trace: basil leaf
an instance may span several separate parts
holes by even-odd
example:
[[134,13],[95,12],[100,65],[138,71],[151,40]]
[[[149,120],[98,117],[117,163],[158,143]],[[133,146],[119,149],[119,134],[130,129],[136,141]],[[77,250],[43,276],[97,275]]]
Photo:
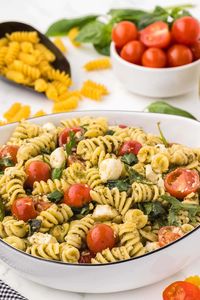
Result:
[[96,51],[100,54],[105,56],[109,56],[110,54],[110,43],[107,45],[102,45],[104,46],[97,44],[93,45]]
[[80,219],[89,214],[94,210],[95,206],[93,202],[91,202],[87,204],[82,207],[71,207],[71,208],[73,212],[76,216],[76,219]]
[[107,184],[106,185],[109,189],[118,188],[120,192],[127,191],[129,191],[127,190],[131,187],[129,179],[127,178],[128,179],[118,180],[111,180],[107,181]]
[[5,207],[1,199],[0,201],[0,221],[2,221],[4,219],[5,215]]
[[156,202],[151,202],[147,203],[141,204],[142,209],[145,213],[146,214],[149,216],[149,220],[154,220],[158,218],[163,217],[166,215],[166,211],[165,210],[161,204],[162,203]]
[[76,145],[75,133],[74,131],[70,131],[69,134],[69,142],[65,145],[65,149],[68,155],[69,155],[71,154],[73,149]]
[[151,103],[147,108],[148,112],[158,113],[174,115],[177,115],[189,118],[196,120],[197,120],[193,115],[188,112],[177,107],[175,107],[163,101],[158,101]]
[[2,157],[4,158],[0,159],[0,167],[11,167],[15,165],[12,159],[8,157]]
[[112,9],[107,13],[112,16],[112,21],[117,23],[123,20],[128,20],[133,22],[137,24],[137,23],[141,18],[143,16],[147,13],[146,12],[142,10],[130,9]]
[[108,131],[104,134],[107,135],[111,135],[111,136],[116,132],[112,130],[106,130]]
[[169,13],[163,8],[159,6],[156,6],[153,12],[147,12],[142,16],[141,17],[137,24],[138,28],[141,29],[142,29],[153,23],[157,21],[162,21],[166,22],[168,21]]
[[56,168],[52,170],[52,172],[51,176],[52,180],[59,179],[61,178],[62,174],[63,168]]
[[59,203],[63,197],[64,194],[61,192],[57,190],[53,192],[48,194],[47,196],[48,200],[49,200],[54,203]]
[[69,31],[71,29],[74,27],[78,27],[79,29],[81,28],[88,23],[89,23],[97,18],[97,16],[95,15],[89,15],[87,16],[78,18],[70,19],[62,19],[52,24],[48,29],[46,33],[47,36],[51,36],[66,35]]
[[40,220],[34,219],[30,219],[29,221],[28,219],[29,229],[29,233],[28,235],[30,236],[34,234],[36,232],[38,232],[41,226],[42,221]]
[[137,163],[138,161],[137,156],[135,154],[131,153],[128,153],[126,154],[121,157],[121,161],[128,165],[132,166],[133,165]]
[[77,37],[76,36],[76,41],[80,42],[81,43],[87,43],[98,44],[100,41],[102,37],[102,30],[104,26],[105,25],[101,22],[97,20],[94,21],[87,24],[83,27],[82,28],[79,33]]
[[127,170],[129,174],[129,178],[131,185],[133,182],[137,182],[147,184],[152,185],[153,183],[147,180],[146,177],[145,177],[142,175],[138,173],[138,172],[131,168],[128,168]]
[[166,146],[164,147],[168,147],[169,145],[165,137],[164,136],[164,135],[160,127],[160,122],[157,122],[158,129],[160,134],[161,140],[162,140],[164,145]]

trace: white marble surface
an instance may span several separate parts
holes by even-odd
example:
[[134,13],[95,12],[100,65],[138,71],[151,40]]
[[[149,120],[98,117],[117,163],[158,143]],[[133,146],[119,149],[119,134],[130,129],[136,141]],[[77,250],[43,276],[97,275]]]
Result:
[[[52,22],[60,18],[78,16],[84,14],[95,13],[102,14],[114,7],[127,7],[132,6],[144,8],[152,7],[156,4],[164,5],[181,4],[190,2],[192,1],[154,0],[83,0],[59,0],[55,1],[49,0],[1,0],[0,21],[16,20],[28,23],[44,32]],[[114,299],[133,300],[157,300],[161,299],[162,290],[166,285],[175,280],[180,280],[192,274],[200,274],[200,260],[181,272],[166,280],[151,286],[121,293],[101,295],[72,293],[55,290],[33,283],[16,275],[14,271],[1,262],[0,265],[0,278],[24,295],[30,300],[42,300],[48,297],[48,300],[81,299],[93,299],[97,300],[104,299],[110,300]],[[74,48],[66,38],[63,39],[69,50],[67,56],[71,64],[74,88],[80,87],[83,80],[90,78],[103,83],[109,87],[110,93],[100,104],[93,101],[84,99],[80,104],[79,109],[83,110],[88,109],[108,109],[131,110],[142,111],[153,99],[145,98],[134,95],[124,90],[123,86],[117,80],[111,71],[95,72],[88,74],[82,69],[83,64],[88,60],[98,56],[93,49],[88,47]],[[11,85],[7,83],[0,81],[0,97],[1,109],[0,116],[13,102],[30,103],[33,113],[42,108],[47,112],[51,111],[52,103],[41,96]],[[181,107],[193,113],[196,117],[200,119],[200,103],[197,84],[195,89],[187,95],[167,100],[174,105]],[[196,1],[197,7],[194,11],[195,15],[200,17],[200,7],[197,0]]]

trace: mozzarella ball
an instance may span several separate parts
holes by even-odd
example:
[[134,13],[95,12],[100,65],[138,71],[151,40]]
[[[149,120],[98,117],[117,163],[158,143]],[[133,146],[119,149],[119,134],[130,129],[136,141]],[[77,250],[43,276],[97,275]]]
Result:
[[119,178],[122,172],[123,166],[122,162],[118,159],[113,158],[109,158],[102,161],[99,166],[99,169],[101,180],[105,182],[109,180],[115,180]]
[[64,147],[61,147],[57,148],[51,153],[50,158],[50,164],[52,168],[60,168],[64,166],[66,162],[66,153],[63,148]]

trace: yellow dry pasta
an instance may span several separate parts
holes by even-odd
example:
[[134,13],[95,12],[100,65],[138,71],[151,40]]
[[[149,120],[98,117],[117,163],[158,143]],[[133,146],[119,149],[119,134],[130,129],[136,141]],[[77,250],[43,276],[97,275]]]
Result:
[[79,29],[76,27],[72,28],[68,33],[68,35],[67,35],[72,44],[76,47],[79,47],[81,44],[75,40],[79,33]]
[[100,70],[107,69],[111,68],[111,63],[109,58],[100,58],[102,59],[98,58],[100,59],[92,60],[88,62],[84,65],[84,69],[87,71]]
[[55,38],[53,41],[54,43],[61,52],[66,53],[67,52],[67,48],[64,44],[62,40],[59,38]]

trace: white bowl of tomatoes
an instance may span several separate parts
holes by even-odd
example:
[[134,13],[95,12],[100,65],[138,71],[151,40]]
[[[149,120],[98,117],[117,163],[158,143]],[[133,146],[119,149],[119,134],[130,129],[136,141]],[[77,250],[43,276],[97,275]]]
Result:
[[142,95],[152,97],[172,97],[184,94],[195,88],[198,83],[200,72],[200,28],[199,21],[190,16],[186,16],[175,20],[170,29],[168,24],[162,21],[158,21],[139,31],[134,23],[127,21],[121,22],[115,25],[112,32],[111,55],[114,73],[129,91]]

